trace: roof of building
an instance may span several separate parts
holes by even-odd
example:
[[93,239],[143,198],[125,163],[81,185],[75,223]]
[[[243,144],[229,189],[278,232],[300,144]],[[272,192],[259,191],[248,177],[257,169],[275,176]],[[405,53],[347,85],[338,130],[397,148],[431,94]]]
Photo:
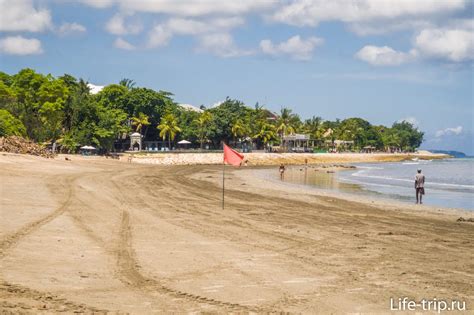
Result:
[[283,140],[287,141],[292,140],[308,140],[310,139],[310,135],[306,134],[289,134],[291,135],[287,135],[283,136]]
[[91,83],[87,83],[88,88],[89,87],[91,95],[92,94],[96,94],[100,92],[104,87],[105,86],[96,85]]
[[177,104],[184,109],[193,111],[198,112],[203,112],[203,110],[198,107],[194,106],[190,104]]

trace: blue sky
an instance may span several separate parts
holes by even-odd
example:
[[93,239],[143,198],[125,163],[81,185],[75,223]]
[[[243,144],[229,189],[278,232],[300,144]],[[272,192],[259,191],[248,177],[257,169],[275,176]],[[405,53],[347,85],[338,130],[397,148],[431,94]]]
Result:
[[341,0],[249,1],[183,0],[84,0],[80,1],[48,0],[39,1],[19,0],[0,0],[0,70],[13,74],[25,67],[56,75],[67,73],[83,78],[96,85],[105,85],[118,82],[122,78],[132,78],[140,86],[171,91],[179,103],[212,105],[228,96],[240,99],[252,107],[257,102],[276,112],[282,107],[290,107],[304,118],[316,115],[327,119],[361,117],[375,124],[388,124],[405,118],[427,133],[424,148],[456,149],[474,155],[473,130],[474,113],[473,80],[474,41],[473,2],[462,0]]

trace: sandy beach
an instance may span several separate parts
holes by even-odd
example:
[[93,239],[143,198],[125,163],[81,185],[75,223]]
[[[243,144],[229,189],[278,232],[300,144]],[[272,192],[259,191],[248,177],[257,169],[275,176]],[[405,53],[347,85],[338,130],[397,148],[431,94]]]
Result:
[[[64,156],[53,159],[11,154],[0,154],[1,197],[0,220],[0,313],[54,313],[61,312],[133,314],[170,313],[257,313],[284,312],[310,314],[390,313],[390,298],[437,299],[464,301],[468,310],[474,309],[474,222],[457,222],[458,217],[473,218],[473,212],[435,207],[408,205],[364,199],[342,199],[336,194],[323,194],[262,179],[253,175],[252,168],[227,168],[226,207],[221,209],[221,165],[162,165],[137,157],[132,163],[102,158],[71,157],[72,161],[65,161]],[[344,158],[329,163],[359,162],[341,154]],[[258,159],[249,157],[250,165],[261,165]],[[171,164],[213,164],[183,161]],[[322,163],[328,160],[311,160],[310,163]]]

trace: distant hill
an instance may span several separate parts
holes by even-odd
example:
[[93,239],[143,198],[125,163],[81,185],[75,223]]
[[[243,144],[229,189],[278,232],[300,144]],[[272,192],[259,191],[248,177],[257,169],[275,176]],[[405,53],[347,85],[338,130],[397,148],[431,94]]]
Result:
[[447,154],[452,156],[456,158],[465,158],[468,156],[465,153],[457,151],[443,150],[428,150],[429,152],[436,153]]

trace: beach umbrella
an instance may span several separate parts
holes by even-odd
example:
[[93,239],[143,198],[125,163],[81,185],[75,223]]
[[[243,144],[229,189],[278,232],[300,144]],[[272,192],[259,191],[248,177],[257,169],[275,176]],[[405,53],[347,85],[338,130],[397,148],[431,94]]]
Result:
[[96,150],[96,148],[92,146],[86,146],[88,145],[80,147],[80,149],[87,150]]
[[191,144],[191,142],[186,140],[182,140],[177,143],[179,144]]

